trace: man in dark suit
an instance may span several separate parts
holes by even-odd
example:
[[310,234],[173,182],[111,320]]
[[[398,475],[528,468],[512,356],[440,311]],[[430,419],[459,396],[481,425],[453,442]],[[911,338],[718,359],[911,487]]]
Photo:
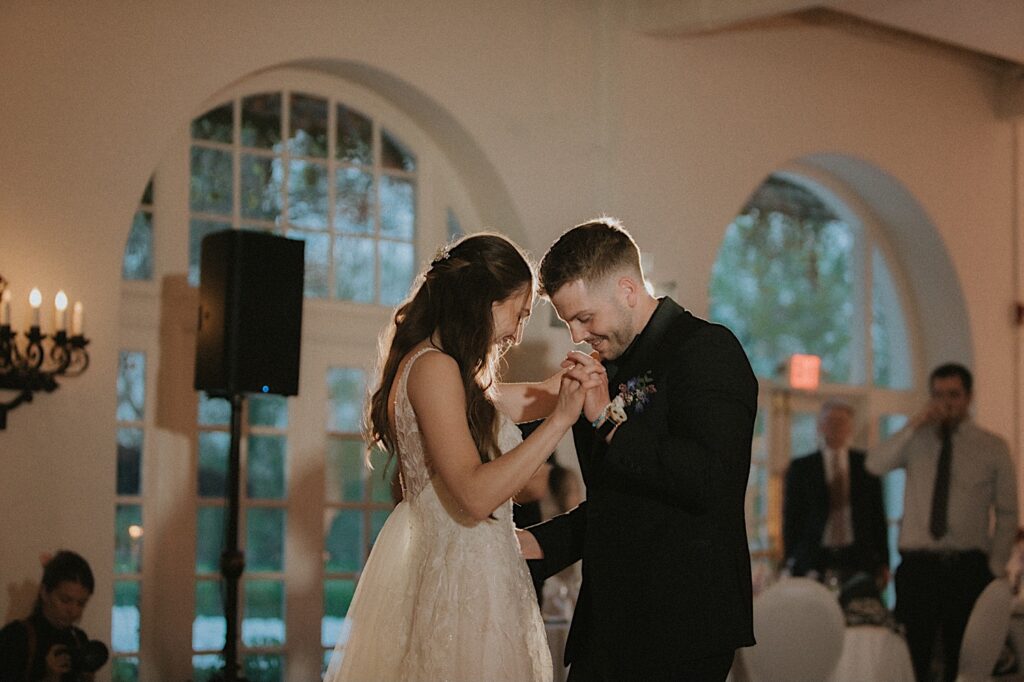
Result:
[[[540,265],[541,285],[576,342],[589,342],[596,358],[576,356],[575,361],[607,374],[609,390],[592,390],[573,435],[588,499],[567,514],[530,529],[544,555],[530,569],[545,577],[582,558],[582,585],[565,650],[570,680],[725,680],[738,647],[753,645],[751,575],[744,516],[744,498],[749,471],[758,384],[739,342],[727,328],[698,319],[668,298],[656,299],[646,290],[636,244],[616,220],[605,218],[571,228],[552,245]],[[523,554],[531,556],[532,538],[526,535]]]
[[783,537],[787,567],[794,576],[815,575],[821,579],[830,571],[841,584],[857,573],[866,573],[873,577],[880,588],[888,581],[887,527],[880,479],[865,469],[865,452],[849,448],[853,432],[854,412],[851,405],[831,400],[822,406],[817,424],[823,447],[813,453],[793,460],[786,475],[783,518]]

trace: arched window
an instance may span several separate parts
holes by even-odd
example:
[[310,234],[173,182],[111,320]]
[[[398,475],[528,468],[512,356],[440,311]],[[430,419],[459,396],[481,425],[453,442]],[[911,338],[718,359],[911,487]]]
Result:
[[[855,444],[864,447],[889,434],[912,403],[915,366],[904,298],[887,256],[888,250],[881,229],[872,223],[869,211],[854,211],[855,197],[840,199],[843,189],[820,178],[782,172],[771,175],[757,188],[728,227],[712,273],[709,316],[733,330],[745,348],[762,387],[748,495],[748,534],[757,567],[770,573],[781,558],[781,478],[791,458],[816,450],[816,411],[825,400],[836,397],[853,405],[859,417]],[[790,391],[785,374],[788,359],[796,352],[821,356],[822,376],[820,387],[814,392]],[[900,514],[901,480],[894,474],[885,482],[892,540]]]
[[[118,415],[117,581],[114,618],[114,680],[207,679],[220,668],[225,629],[218,561],[223,542],[229,403],[198,394],[191,388],[200,241],[206,234],[225,229],[261,230],[304,241],[306,262],[300,391],[296,397],[250,396],[243,416],[240,542],[248,562],[240,587],[240,662],[251,681],[316,680],[344,627],[346,610],[372,544],[392,506],[390,486],[379,465],[373,473],[364,468],[360,417],[380,333],[389,320],[392,307],[406,295],[422,259],[464,226],[480,225],[477,210],[444,151],[406,111],[368,89],[323,73],[283,68],[251,77],[219,95],[183,128],[156,169],[126,235],[122,279],[120,403],[146,406]],[[172,610],[162,595],[180,595]]]
[[[871,385],[904,390],[911,387],[911,362],[905,321],[892,276],[881,252],[856,220],[844,217],[817,192],[778,175],[772,175],[755,192],[729,226],[711,277],[710,316],[733,330],[744,345],[756,374],[773,379],[793,352],[820,355],[825,383]],[[869,363],[873,369],[869,383],[867,373]],[[865,272],[865,261],[872,273]]]
[[197,285],[200,242],[206,234],[232,227],[269,231],[305,241],[306,296],[393,305],[406,295],[414,271],[416,157],[398,137],[365,114],[335,99],[285,91],[241,96],[206,112],[192,122],[190,199],[189,282]]

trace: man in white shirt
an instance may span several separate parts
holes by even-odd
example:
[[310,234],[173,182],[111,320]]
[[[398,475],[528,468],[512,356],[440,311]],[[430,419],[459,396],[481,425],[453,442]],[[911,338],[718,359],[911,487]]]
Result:
[[[1017,529],[1016,477],[1006,441],[974,423],[968,415],[974,380],[965,366],[950,363],[936,368],[930,376],[931,401],[898,433],[869,452],[867,467],[878,475],[896,468],[905,468],[904,516],[901,523],[899,543],[902,561],[896,573],[896,615],[906,626],[908,643],[918,680],[928,679],[936,633],[942,631],[944,680],[956,680],[962,635],[976,598],[995,575],[1003,575]],[[995,516],[994,530],[990,533],[990,517]]]

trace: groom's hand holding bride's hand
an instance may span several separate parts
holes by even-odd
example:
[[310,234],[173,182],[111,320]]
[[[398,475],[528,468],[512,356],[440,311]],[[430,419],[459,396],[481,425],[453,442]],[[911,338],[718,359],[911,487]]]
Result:
[[574,367],[585,373],[596,383],[588,390],[584,400],[583,411],[588,420],[592,422],[598,418],[608,404],[608,379],[605,367],[598,361],[596,354],[588,355],[579,351],[574,350],[568,352],[566,358],[561,365],[564,369]]
[[568,420],[567,428],[577,421],[591,392],[596,388],[606,383],[606,379],[602,379],[603,373],[598,373],[582,363],[563,363],[563,370],[560,375],[560,386],[556,405],[553,415],[558,412]]

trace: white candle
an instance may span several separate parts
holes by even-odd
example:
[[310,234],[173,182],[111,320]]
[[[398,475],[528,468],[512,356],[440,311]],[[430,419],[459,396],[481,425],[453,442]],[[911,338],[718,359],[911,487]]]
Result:
[[64,291],[60,290],[55,297],[55,332],[65,331],[67,325],[67,315],[68,299]]
[[5,325],[9,326],[11,323],[11,306],[10,302],[12,297],[11,290],[5,289],[1,295],[0,293],[0,326]]
[[31,326],[36,327],[40,327],[40,310],[42,298],[40,290],[37,288],[33,288],[30,293],[29,298],[31,309]]
[[83,320],[84,316],[82,303],[79,301],[74,303],[72,314],[71,332],[72,336],[81,336],[84,332]]

